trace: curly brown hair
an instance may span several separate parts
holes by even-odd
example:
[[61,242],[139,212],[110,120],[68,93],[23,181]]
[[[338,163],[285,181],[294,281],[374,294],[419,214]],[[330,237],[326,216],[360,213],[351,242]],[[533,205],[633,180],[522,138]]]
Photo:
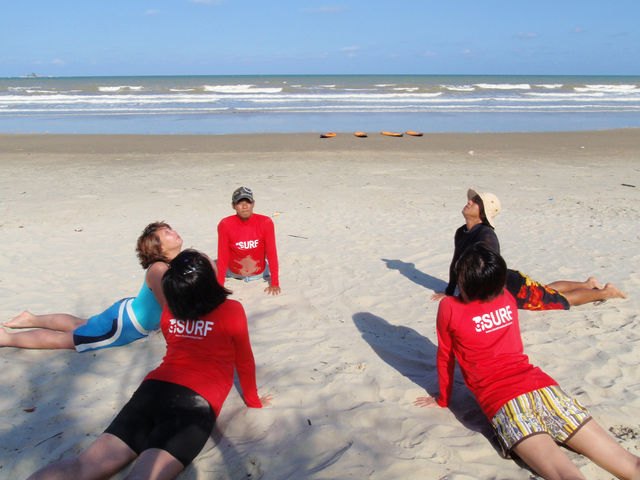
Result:
[[171,229],[170,225],[164,222],[154,222],[148,225],[147,225],[138,239],[136,248],[137,256],[142,267],[146,269],[155,262],[160,261],[168,262],[168,260],[163,253],[160,239],[156,232],[163,228]]

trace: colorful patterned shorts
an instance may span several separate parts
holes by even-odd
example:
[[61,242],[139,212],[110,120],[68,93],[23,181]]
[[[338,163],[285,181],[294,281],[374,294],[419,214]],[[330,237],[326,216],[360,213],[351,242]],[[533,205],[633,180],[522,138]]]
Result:
[[555,385],[523,394],[509,401],[497,412],[491,422],[506,453],[524,439],[535,434],[547,433],[560,443],[564,443],[576,433],[591,417],[587,410],[576,400],[565,394],[559,386]]
[[532,279],[526,275],[518,271],[509,269],[507,275],[506,289],[513,295],[516,300],[518,309],[531,310],[570,310],[570,305],[566,297],[556,290],[553,289]]

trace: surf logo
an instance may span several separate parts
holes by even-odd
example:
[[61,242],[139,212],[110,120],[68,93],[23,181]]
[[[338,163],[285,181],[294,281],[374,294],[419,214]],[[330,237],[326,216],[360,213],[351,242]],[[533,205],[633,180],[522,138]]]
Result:
[[505,306],[507,307],[500,308],[488,313],[478,316],[473,317],[473,321],[475,322],[475,328],[476,332],[490,332],[510,325],[513,321],[511,306]]
[[197,338],[202,338],[206,337],[208,333],[212,331],[214,322],[201,320],[189,321],[174,319],[170,319],[168,333],[180,336],[185,336]]
[[255,239],[257,240],[252,240],[236,242],[235,244],[239,249],[244,250],[258,248],[259,240],[260,239]]

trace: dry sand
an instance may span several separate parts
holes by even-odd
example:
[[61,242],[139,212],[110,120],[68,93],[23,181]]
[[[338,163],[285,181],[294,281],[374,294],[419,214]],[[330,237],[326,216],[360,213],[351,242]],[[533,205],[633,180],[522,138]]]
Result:
[[[568,312],[520,312],[525,352],[585,405],[606,429],[612,427],[627,449],[640,454],[640,374],[637,367],[640,347],[640,228],[640,130],[617,131],[540,134],[442,135],[394,138],[371,134],[366,140],[344,133],[331,140],[314,135],[158,136],[0,135],[0,229],[3,239],[0,256],[0,319],[5,320],[28,308],[36,313],[67,312],[89,317],[123,296],[135,295],[144,276],[135,259],[134,243],[142,228],[153,220],[167,220],[182,236],[186,245],[216,255],[216,223],[231,213],[230,194],[239,185],[251,186],[256,196],[256,212],[272,216],[276,226],[283,294],[276,298],[264,295],[262,283],[228,282],[248,313],[260,392],[274,394],[273,407],[247,411],[238,393],[232,389],[209,443],[180,479],[221,479],[529,479],[532,473],[497,453],[486,420],[459,378],[451,409],[422,409],[412,406],[414,398],[437,387],[435,318],[437,307],[428,297],[444,287],[467,186],[495,192],[504,204],[496,228],[507,263],[542,281],[595,277],[616,283],[630,298],[574,308]],[[0,478],[23,478],[45,464],[78,453],[100,434],[146,373],[160,362],[165,349],[161,333],[128,346],[89,353],[0,349]],[[578,455],[570,454],[588,479],[610,479],[609,475]]]

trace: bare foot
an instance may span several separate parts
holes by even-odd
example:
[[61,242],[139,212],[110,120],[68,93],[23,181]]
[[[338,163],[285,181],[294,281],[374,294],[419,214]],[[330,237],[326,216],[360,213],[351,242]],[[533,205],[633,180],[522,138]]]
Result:
[[585,282],[585,283],[588,288],[592,288],[603,289],[604,287],[599,283],[595,277],[589,277]]
[[15,328],[29,328],[34,326],[33,323],[36,317],[29,311],[25,310],[20,314],[12,319],[7,321],[2,324],[4,327]]
[[628,297],[613,284],[611,283],[606,283],[603,289],[605,291],[606,297],[607,298],[626,298]]

